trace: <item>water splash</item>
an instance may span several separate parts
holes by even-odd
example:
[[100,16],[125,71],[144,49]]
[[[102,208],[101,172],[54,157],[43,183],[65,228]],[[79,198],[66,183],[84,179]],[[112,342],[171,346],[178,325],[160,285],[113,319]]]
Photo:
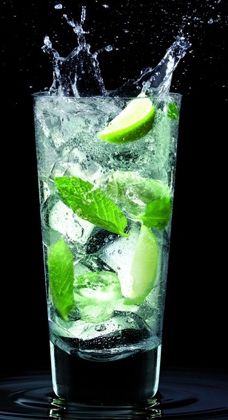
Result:
[[[109,45],[93,53],[91,51],[91,45],[87,43],[86,36],[87,32],[83,29],[86,19],[86,7],[82,6],[80,23],[71,19],[65,14],[63,16],[69,26],[71,26],[77,38],[77,45],[68,56],[64,58],[59,55],[58,51],[53,48],[52,43],[49,37],[45,35],[43,50],[51,57],[53,65],[53,82],[49,91],[51,95],[55,95],[74,96],[78,97],[88,95],[108,95],[102,76],[98,59],[98,55],[104,51],[112,52],[113,46]],[[191,44],[183,35],[178,35],[173,43],[167,51],[165,55],[156,67],[148,67],[142,71],[140,77],[135,80],[129,80],[120,88],[108,94],[112,96],[117,95],[128,95],[132,96],[137,94],[141,91],[147,93],[155,90],[160,97],[167,95],[170,89],[173,73],[179,62],[185,55]]]
[[140,77],[136,80],[130,79],[118,90],[118,94],[130,94],[135,93],[141,91],[145,93],[156,92],[159,97],[163,97],[167,95],[170,90],[170,88],[174,71],[180,61],[185,55],[187,51],[191,46],[189,40],[182,35],[178,35],[173,43],[166,52],[165,55],[155,68],[149,67],[142,71]]
[[[61,57],[57,50],[55,50],[49,37],[45,36],[44,40],[43,51],[48,54],[51,58],[53,66],[53,82],[49,91],[50,95],[74,96],[78,97],[88,95],[106,95],[106,91],[100,69],[98,58],[98,54],[104,50],[102,49],[93,53],[91,51],[91,46],[86,40],[86,32],[83,27],[86,19],[86,8],[84,5],[82,8],[80,22],[69,19],[65,13],[63,16],[68,24],[73,30],[77,37],[77,45],[67,57]],[[111,49],[109,45],[105,50],[110,51]]]
[[177,36],[175,40],[171,46],[167,51],[165,55],[159,63],[155,68],[149,68],[141,77],[138,82],[143,80],[143,90],[145,93],[150,91],[152,89],[156,89],[159,96],[167,95],[171,86],[172,78],[174,71],[182,58],[184,57],[191,44],[184,36]]

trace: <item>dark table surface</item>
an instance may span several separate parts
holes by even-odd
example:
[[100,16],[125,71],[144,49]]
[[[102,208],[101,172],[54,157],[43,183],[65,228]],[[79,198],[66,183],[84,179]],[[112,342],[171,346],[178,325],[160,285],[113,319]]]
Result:
[[228,374],[203,371],[195,371],[179,369],[170,369],[162,372],[159,391],[159,394],[145,405],[115,407],[91,406],[69,404],[67,409],[60,400],[57,400],[53,394],[51,384],[51,377],[49,373],[34,373],[21,376],[2,379],[0,383],[0,419],[8,420],[15,419],[77,419],[152,419],[156,418],[179,419],[228,419]]

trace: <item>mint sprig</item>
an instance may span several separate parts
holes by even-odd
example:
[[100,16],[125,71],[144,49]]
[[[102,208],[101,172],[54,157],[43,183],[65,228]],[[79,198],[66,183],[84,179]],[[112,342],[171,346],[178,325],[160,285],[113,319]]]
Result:
[[75,212],[80,218],[87,220],[93,224],[110,232],[118,234],[122,236],[127,236],[124,232],[127,226],[127,220],[125,216],[118,206],[108,197],[108,195],[99,188],[95,188],[93,184],[78,177],[68,177],[64,176],[62,177],[56,177],[55,182],[59,195],[63,202]]
[[71,251],[67,244],[61,239],[49,247],[48,252],[48,260],[47,258],[48,268],[49,282],[50,292],[54,306],[64,320],[68,319],[69,312],[70,312],[74,305],[73,285],[74,281],[73,256]]
[[164,229],[168,223],[170,218],[172,205],[172,200],[169,187],[161,181],[159,180],[144,178],[133,172],[127,172],[117,171],[112,176],[106,188],[107,194],[123,207],[134,219],[139,221],[148,227],[154,227],[158,229]]
[[137,220],[141,221],[145,226],[150,227],[154,227],[160,230],[165,228],[170,218],[171,212],[171,197],[169,196],[165,196],[160,198],[159,198],[152,201],[146,205],[144,213],[137,218]]

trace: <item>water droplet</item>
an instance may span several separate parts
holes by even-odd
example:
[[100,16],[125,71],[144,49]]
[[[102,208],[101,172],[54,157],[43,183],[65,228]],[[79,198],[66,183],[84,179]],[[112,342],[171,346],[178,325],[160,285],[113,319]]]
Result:
[[60,2],[59,4],[57,4],[53,7],[57,10],[61,10],[63,7],[63,6]]
[[101,5],[105,8],[109,8],[109,5],[105,4]]
[[105,49],[108,53],[109,52],[113,50],[113,47],[110,45],[109,45],[105,47]]

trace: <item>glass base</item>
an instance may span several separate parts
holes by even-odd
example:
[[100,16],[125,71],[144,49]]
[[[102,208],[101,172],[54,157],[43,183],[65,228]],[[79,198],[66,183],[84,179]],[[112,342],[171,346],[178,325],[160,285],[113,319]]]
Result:
[[50,342],[51,350],[52,377],[54,393],[60,398],[73,402],[91,404],[121,404],[141,402],[151,398],[157,393],[159,380],[161,346],[147,351],[138,351],[125,357],[119,358],[115,358],[112,360],[99,359],[87,360],[81,353],[69,354],[58,347],[54,344]]

